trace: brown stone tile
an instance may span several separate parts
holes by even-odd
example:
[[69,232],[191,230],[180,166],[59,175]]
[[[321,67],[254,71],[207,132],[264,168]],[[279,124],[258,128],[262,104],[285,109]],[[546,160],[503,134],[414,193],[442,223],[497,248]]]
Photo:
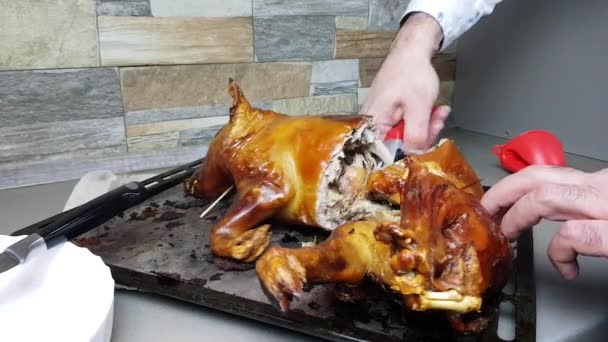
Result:
[[336,32],[336,37],[335,42],[336,46],[336,50],[335,54],[336,58],[359,58],[384,57],[387,53],[395,35],[395,32],[352,31],[343,30]]
[[240,85],[249,101],[292,98],[308,96],[312,67],[310,63],[252,63],[245,64],[191,65],[126,68],[121,68],[121,79],[125,111],[130,111],[157,108],[189,107],[220,104],[231,104],[231,99],[228,94],[228,78],[232,77]]
[[446,105],[452,105],[454,93],[455,83],[454,81],[445,81],[440,83],[440,91],[439,96],[437,102],[437,104]]
[[361,88],[370,88],[373,81],[383,62],[384,58],[363,58],[365,59],[360,59],[359,63],[360,85]]
[[[439,87],[439,94],[437,99],[436,104],[441,105],[452,105],[453,101],[455,82],[453,81],[441,81]],[[358,94],[357,98],[358,102],[358,106],[361,107],[365,102],[368,96],[369,88],[358,88]]]
[[121,65],[178,64],[246,62],[254,60],[253,49],[252,17],[218,18],[194,17],[122,17],[100,16],[98,20],[101,61],[102,65]]
[[439,77],[441,81],[455,81],[456,65],[456,54],[440,54],[433,58],[432,62]]
[[[440,54],[432,59],[432,63],[441,81],[455,81],[456,59],[456,54]],[[377,73],[382,65],[384,58],[364,58],[359,60],[359,71],[361,84],[360,88],[366,88],[370,87]]]

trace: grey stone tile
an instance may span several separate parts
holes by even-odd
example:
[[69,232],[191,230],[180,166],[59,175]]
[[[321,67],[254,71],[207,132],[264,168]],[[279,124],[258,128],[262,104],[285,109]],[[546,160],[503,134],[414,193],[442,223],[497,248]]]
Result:
[[310,95],[313,96],[325,95],[344,94],[357,94],[358,84],[359,86],[359,81],[341,81],[337,82],[319,83],[311,84],[311,90]]
[[0,121],[3,127],[16,126],[54,122],[119,117],[123,115],[120,85],[117,71],[112,68],[96,68],[90,69],[0,72]]
[[369,88],[359,88],[357,92],[357,101],[358,105],[362,106],[365,102],[367,98],[369,92]]
[[262,61],[287,61],[321,59],[333,59],[335,35],[335,18],[330,16],[278,16],[276,17],[254,17],[254,41],[257,60]]
[[[125,121],[127,125],[136,125],[143,124],[166,121],[217,116],[224,116],[229,115],[230,109],[230,105],[205,105],[205,106],[173,108],[163,108],[133,111],[125,113],[126,121]],[[271,102],[263,101],[251,101],[252,106],[263,109],[271,107]]]
[[117,174],[175,167],[202,158],[207,152],[207,146],[183,146],[175,149],[155,151],[132,152],[127,153],[123,150],[113,151],[100,155],[88,155],[77,152],[67,154],[60,160],[24,163],[10,163],[0,164],[0,188],[15,187],[77,179],[90,171],[102,169],[109,170]]
[[0,163],[21,162],[32,160],[40,160],[57,159],[57,156],[75,151],[86,150],[88,155],[93,150],[102,150],[108,148],[115,150],[122,149],[126,146],[124,121],[122,117],[115,118],[83,120],[60,122],[48,122],[17,126],[0,127],[0,135],[2,139],[0,146]]
[[370,0],[369,30],[386,31],[397,31],[399,27],[399,23],[409,4],[410,0]]
[[127,126],[127,137],[143,136],[157,134],[175,132],[197,128],[204,128],[219,125],[226,125],[229,121],[229,115],[219,116],[207,117],[188,119],[158,122],[146,124]]
[[218,116],[223,116],[228,115],[230,105],[208,105],[208,106],[177,108],[165,108],[144,110],[129,112],[125,113],[126,119],[126,123],[128,126],[133,125],[145,124],[159,122],[194,118]]
[[368,0],[278,0],[253,0],[253,16],[260,16],[295,15],[321,15],[344,16],[358,16],[367,17],[369,8]]
[[149,0],[97,0],[97,16],[151,16],[151,8]]
[[152,15],[158,17],[165,16],[192,16],[215,17],[227,17],[252,16],[252,0],[150,0],[152,11]]
[[179,145],[185,146],[194,145],[208,145],[215,136],[224,125],[217,125],[215,126],[186,130],[180,132],[179,139]]
[[342,60],[337,60],[319,61],[313,62],[311,81],[311,83],[323,83],[359,80],[359,61],[356,59],[346,59]]

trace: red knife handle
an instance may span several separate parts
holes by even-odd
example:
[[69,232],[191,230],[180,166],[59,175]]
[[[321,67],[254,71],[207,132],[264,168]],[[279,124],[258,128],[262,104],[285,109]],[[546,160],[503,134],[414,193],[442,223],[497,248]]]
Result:
[[[389,130],[384,139],[384,141],[388,141],[397,139],[402,140],[403,140],[405,133],[405,127],[404,120],[400,120],[391,130]],[[440,106],[434,106],[431,113],[435,112],[439,107]]]

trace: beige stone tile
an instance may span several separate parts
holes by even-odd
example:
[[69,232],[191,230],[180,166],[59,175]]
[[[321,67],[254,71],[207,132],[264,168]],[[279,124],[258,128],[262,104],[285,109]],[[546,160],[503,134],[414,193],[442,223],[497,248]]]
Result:
[[[456,59],[456,55],[452,54],[440,54],[432,59],[432,63],[441,81],[455,81]],[[382,65],[384,58],[362,58],[359,62],[360,86],[364,88],[370,87],[377,73]]]
[[65,0],[61,1],[43,0],[0,0],[0,70],[19,69],[31,69],[99,66],[99,56],[97,42],[96,15],[96,2],[91,0]]
[[139,151],[152,150],[165,149],[177,147],[179,139],[179,132],[171,132],[141,136],[129,137],[127,141],[128,151]]
[[366,30],[368,26],[368,21],[367,17],[349,17],[339,16],[335,18],[336,30]]
[[325,114],[331,113],[342,114],[356,113],[358,109],[357,106],[357,94],[342,94],[340,95],[317,96],[274,101],[272,108],[273,111],[285,114],[292,115]]
[[220,18],[188,17],[106,17],[102,16],[98,18],[101,61],[102,65],[124,66],[129,65],[219,63],[248,62],[254,60],[253,49],[252,17]]
[[177,132],[190,129],[207,127],[226,124],[229,120],[229,116],[220,116],[216,117],[208,117],[189,119],[158,122],[147,124],[127,126],[127,136],[128,138],[140,136],[155,135],[164,133]]
[[383,32],[361,31],[342,30],[336,32],[335,43],[335,54],[336,58],[358,58],[383,57],[387,54],[395,34],[394,32]]
[[222,104],[231,104],[231,99],[228,93],[228,80],[231,76],[240,85],[249,101],[292,98],[308,96],[312,67],[310,63],[252,63],[244,64],[194,65],[126,68],[121,68],[121,78],[125,111],[131,111],[158,108],[189,107]]

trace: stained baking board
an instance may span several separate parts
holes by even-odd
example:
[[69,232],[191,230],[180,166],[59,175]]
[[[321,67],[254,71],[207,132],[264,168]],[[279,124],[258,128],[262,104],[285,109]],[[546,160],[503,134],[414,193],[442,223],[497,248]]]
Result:
[[[497,312],[500,301],[508,301],[514,304],[516,311],[516,341],[535,341],[535,308],[531,233],[524,234],[516,244],[517,257],[515,261],[514,283],[515,293],[505,294],[486,307],[494,319],[481,334],[463,336],[456,334],[450,329],[442,315],[407,312],[389,295],[370,283],[363,284],[367,298],[360,302],[346,303],[336,299],[336,285],[318,285],[308,289],[302,298],[293,302],[289,313],[283,314],[274,307],[263,293],[252,264],[239,263],[213,256],[209,247],[209,233],[214,222],[223,215],[232,199],[228,197],[203,219],[198,217],[209,202],[184,196],[183,186],[177,185],[118,216],[75,240],[76,244],[88,248],[95,254],[100,256],[111,269],[113,276],[120,287],[171,297],[334,341],[501,341],[497,336]],[[309,227],[291,227],[272,222],[272,244],[295,248],[306,242],[323,240],[328,234]]]

